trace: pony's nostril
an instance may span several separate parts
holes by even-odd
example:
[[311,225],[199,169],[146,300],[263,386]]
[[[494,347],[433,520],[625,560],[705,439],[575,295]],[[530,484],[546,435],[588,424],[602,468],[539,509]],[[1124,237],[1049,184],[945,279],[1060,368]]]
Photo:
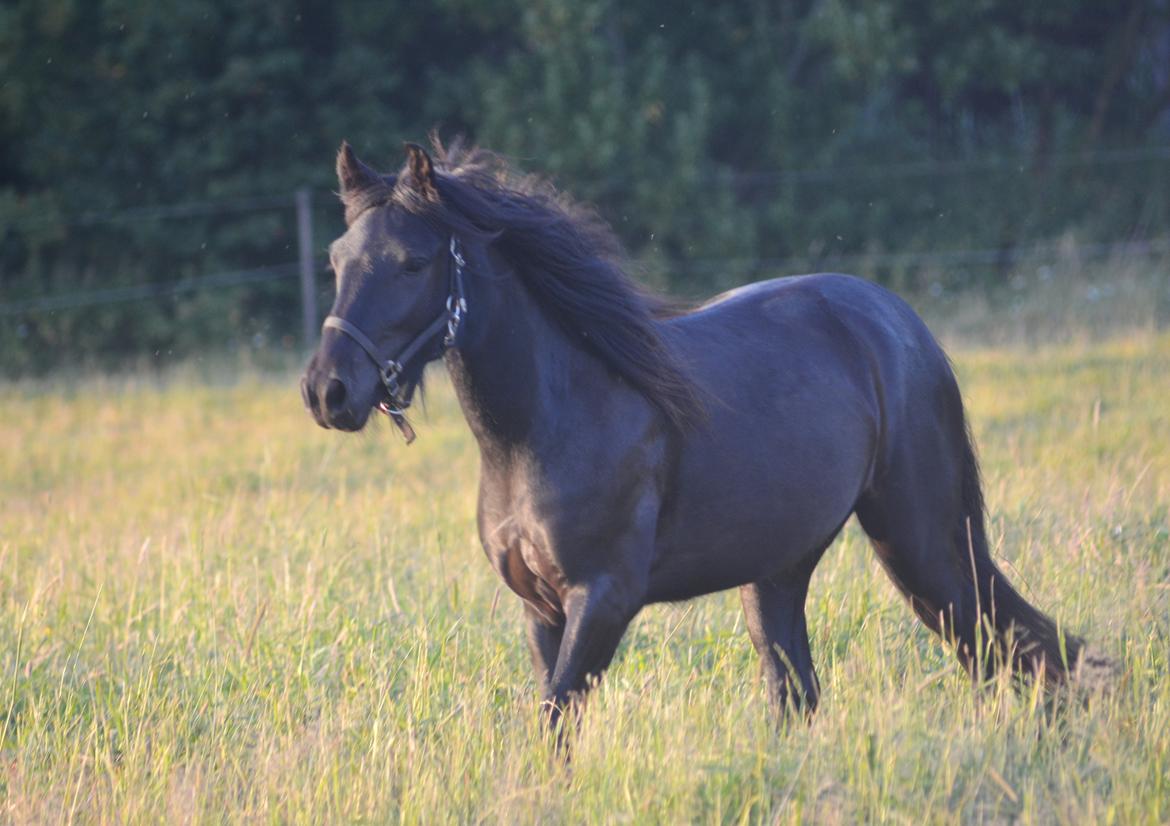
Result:
[[345,402],[347,393],[345,386],[339,379],[334,378],[329,380],[325,390],[324,399],[326,409],[331,412],[335,412],[342,408]]

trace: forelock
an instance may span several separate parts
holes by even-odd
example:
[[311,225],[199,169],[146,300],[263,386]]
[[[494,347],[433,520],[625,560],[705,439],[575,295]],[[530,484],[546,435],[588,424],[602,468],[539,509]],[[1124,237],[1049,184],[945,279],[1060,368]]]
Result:
[[370,209],[386,203],[393,199],[396,185],[396,177],[392,175],[381,176],[380,182],[359,189],[343,192],[340,196],[344,209],[346,226],[351,225],[361,214]]

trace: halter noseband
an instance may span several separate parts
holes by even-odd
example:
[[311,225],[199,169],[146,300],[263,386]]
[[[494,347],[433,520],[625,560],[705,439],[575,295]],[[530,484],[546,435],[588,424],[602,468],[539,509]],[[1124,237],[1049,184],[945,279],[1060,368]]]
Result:
[[[404,387],[399,382],[400,376],[423,352],[439,333],[444,331],[439,355],[454,344],[460,324],[467,309],[462,277],[465,260],[460,251],[458,240],[452,235],[449,246],[449,291],[444,311],[419,333],[394,357],[385,356],[369,337],[355,325],[339,316],[331,315],[324,320],[323,327],[336,329],[353,339],[375,363],[388,397],[379,403],[378,408],[389,416],[399,428],[409,445],[415,438],[415,433],[404,413],[411,406],[413,386]],[[437,355],[423,360],[430,361]]]

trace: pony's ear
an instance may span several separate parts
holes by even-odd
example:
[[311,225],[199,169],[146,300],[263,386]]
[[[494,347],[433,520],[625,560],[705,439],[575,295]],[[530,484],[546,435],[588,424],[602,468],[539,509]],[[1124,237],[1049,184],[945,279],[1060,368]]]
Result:
[[348,142],[343,141],[337,156],[336,168],[340,189],[342,195],[359,191],[381,183],[381,178],[376,172],[357,158]]
[[433,162],[430,156],[422,146],[411,142],[404,143],[407,161],[406,165],[409,179],[406,183],[414,188],[429,200],[438,200],[438,193]]

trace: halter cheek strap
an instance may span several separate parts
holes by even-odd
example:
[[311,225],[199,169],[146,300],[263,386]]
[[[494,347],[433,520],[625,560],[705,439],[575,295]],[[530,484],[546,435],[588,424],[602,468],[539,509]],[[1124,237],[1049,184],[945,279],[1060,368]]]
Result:
[[[355,325],[343,318],[333,315],[328,316],[323,323],[323,329],[333,328],[348,336],[360,346],[377,367],[388,397],[377,406],[390,417],[399,428],[408,444],[414,441],[416,435],[404,412],[411,406],[413,386],[403,386],[399,380],[404,371],[415,366],[416,359],[423,356],[423,364],[437,357],[454,345],[460,324],[467,310],[467,306],[463,288],[462,273],[466,262],[461,253],[458,241],[453,235],[449,245],[449,289],[445,310],[411,340],[395,357],[386,356],[371,339]],[[438,354],[427,358],[425,352],[429,345],[433,344],[437,335],[445,330]]]

